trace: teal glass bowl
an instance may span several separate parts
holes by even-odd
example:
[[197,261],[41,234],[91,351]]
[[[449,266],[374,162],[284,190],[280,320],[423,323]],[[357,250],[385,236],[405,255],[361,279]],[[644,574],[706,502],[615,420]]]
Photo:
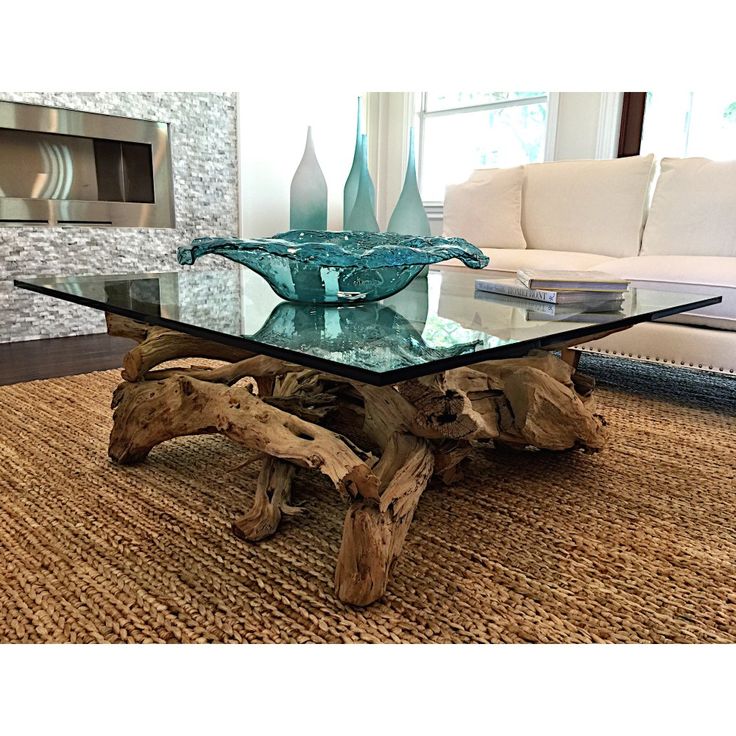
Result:
[[423,237],[375,232],[291,230],[268,238],[243,240],[228,238],[199,238],[178,249],[177,260],[181,265],[191,265],[204,255],[216,254],[248,267],[263,277],[277,295],[286,300],[313,304],[336,305],[375,301],[391,296],[407,286],[426,265],[456,258],[470,268],[481,269],[488,265],[489,259],[477,248],[461,238]]

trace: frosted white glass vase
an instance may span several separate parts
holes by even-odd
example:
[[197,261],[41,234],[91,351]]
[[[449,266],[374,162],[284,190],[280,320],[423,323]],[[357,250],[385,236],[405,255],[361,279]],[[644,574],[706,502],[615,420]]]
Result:
[[311,125],[307,130],[307,137],[303,156],[297,168],[291,183],[290,192],[290,229],[321,230],[327,230],[327,186],[326,181],[316,156],[312,138]]

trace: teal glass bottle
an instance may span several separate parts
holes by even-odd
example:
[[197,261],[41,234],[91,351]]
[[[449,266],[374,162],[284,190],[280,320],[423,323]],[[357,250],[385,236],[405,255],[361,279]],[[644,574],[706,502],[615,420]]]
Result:
[[361,163],[359,183],[355,203],[345,223],[345,230],[369,232],[379,232],[379,227],[376,219],[374,203],[371,199],[371,188],[372,184],[368,170],[366,136],[362,134],[361,151]]
[[[345,183],[343,197],[343,227],[347,230],[347,222],[354,206],[360,181],[361,170],[363,157],[362,154],[362,148],[364,144],[364,137],[361,133],[361,120],[362,100],[358,96],[357,110],[356,141],[353,160],[351,168]],[[368,182],[369,191],[371,202],[375,211],[375,189],[372,181],[369,175]]]
[[405,235],[430,236],[430,225],[420,195],[416,172],[414,145],[414,129],[410,127],[409,136],[409,147],[407,169],[403,188],[388,224],[388,231]]
[[290,229],[326,230],[327,224],[327,186],[326,181],[316,156],[312,138],[311,125],[307,130],[307,137],[303,156],[297,168],[291,183],[290,192]]

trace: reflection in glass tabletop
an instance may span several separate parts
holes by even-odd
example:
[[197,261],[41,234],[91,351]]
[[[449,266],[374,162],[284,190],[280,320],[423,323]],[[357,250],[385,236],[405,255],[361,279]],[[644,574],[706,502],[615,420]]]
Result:
[[426,279],[418,278],[398,294],[378,302],[336,307],[297,304],[279,299],[260,276],[244,268],[210,271],[195,269],[180,272],[27,278],[14,281],[16,286],[152,324],[156,324],[369,383],[383,385],[485,360],[521,356],[536,347],[550,347],[655,319],[720,302],[720,297],[632,288],[617,312],[585,313],[575,307],[563,307],[475,292],[476,272],[453,269],[432,270]]

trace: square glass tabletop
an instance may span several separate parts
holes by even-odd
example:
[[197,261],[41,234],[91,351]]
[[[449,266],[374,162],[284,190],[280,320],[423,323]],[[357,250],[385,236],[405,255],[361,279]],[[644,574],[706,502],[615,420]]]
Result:
[[445,269],[430,271],[428,278],[417,278],[400,293],[378,302],[344,306],[319,306],[286,302],[277,297],[261,277],[243,267],[208,271],[195,268],[177,272],[74,276],[46,276],[14,280],[18,287],[148,323],[170,328],[375,385],[385,385],[487,360],[522,356],[534,348],[547,348],[579,342],[612,331],[720,302],[721,296],[631,288],[626,295],[620,310],[612,312],[583,312],[580,307],[554,305],[474,291],[475,280],[483,274],[471,270]]

